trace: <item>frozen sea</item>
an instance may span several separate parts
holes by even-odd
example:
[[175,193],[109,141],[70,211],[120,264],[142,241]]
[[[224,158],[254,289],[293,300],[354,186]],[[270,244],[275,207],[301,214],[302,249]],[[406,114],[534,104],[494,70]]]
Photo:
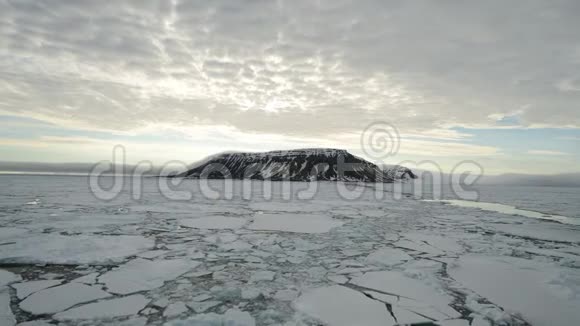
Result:
[[[91,192],[87,176],[32,176],[0,175],[0,325],[339,325],[350,326],[415,324],[422,325],[580,325],[580,188],[485,186],[477,187],[480,203],[458,201],[457,195],[444,190],[440,201],[427,201],[433,196],[395,195],[390,188],[378,192],[373,186],[360,187],[329,182],[305,183],[231,182],[211,181],[203,185],[192,179],[173,186],[164,179],[148,178],[137,184],[125,177],[119,195],[109,200],[99,199]],[[102,186],[112,185],[113,178],[105,178]]]

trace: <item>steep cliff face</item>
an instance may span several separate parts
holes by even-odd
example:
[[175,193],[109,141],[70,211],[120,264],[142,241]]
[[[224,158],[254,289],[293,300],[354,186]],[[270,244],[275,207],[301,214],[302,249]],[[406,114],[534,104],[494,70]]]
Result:
[[335,149],[298,149],[300,150],[276,151],[257,153],[227,153],[213,156],[197,164],[189,170],[177,176],[180,177],[220,179],[224,178],[241,179],[264,179],[276,181],[288,180],[293,181],[309,181],[322,180],[331,181],[390,182],[417,178],[410,169],[400,166],[393,166],[383,170],[376,165],[349,153],[345,150]]

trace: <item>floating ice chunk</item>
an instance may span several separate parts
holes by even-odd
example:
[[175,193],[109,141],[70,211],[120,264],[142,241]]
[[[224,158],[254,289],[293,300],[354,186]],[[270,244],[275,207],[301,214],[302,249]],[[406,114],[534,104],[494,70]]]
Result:
[[428,323],[433,321],[432,319],[428,319],[413,312],[401,307],[395,306],[391,307],[394,316],[396,319],[398,324],[404,325],[415,324]]
[[91,285],[96,283],[99,273],[91,273],[84,276],[82,276],[71,281],[71,282],[76,283],[82,283]]
[[115,299],[101,301],[85,305],[55,314],[54,318],[58,320],[92,319],[99,319],[135,315],[147,305],[150,300],[141,295],[133,295],[131,296]]
[[163,308],[167,307],[170,303],[169,299],[167,298],[160,298],[153,302],[153,305],[157,307]]
[[143,317],[136,317],[138,318],[133,318],[128,320],[117,322],[115,322],[115,326],[144,326],[147,324],[148,320],[147,318]]
[[390,248],[384,248],[371,253],[366,259],[366,261],[371,264],[385,266],[391,266],[403,263],[403,262],[414,259],[409,255],[400,249]]
[[220,216],[207,216],[209,217],[204,217],[192,219],[184,219],[179,222],[182,226],[191,228],[206,229],[237,229],[243,226],[247,221],[243,218],[230,217]]
[[225,251],[247,251],[251,249],[252,245],[243,241],[236,241],[234,242],[225,244],[219,247]]
[[51,234],[44,234],[33,237],[15,239],[16,243],[2,246],[0,246],[0,262],[7,263],[20,263],[29,264],[38,263],[71,264],[105,263],[113,261],[120,261],[124,258],[146,250],[154,246],[154,240],[145,238],[140,236],[106,236],[88,235],[66,236]]
[[191,302],[186,305],[197,313],[202,313],[212,308],[221,304],[221,302],[219,301],[205,301],[201,302]]
[[1,287],[0,290],[0,325],[7,326],[12,326],[16,324],[16,320],[12,312],[10,305],[10,301],[11,301],[9,289],[5,287]]
[[13,284],[12,287],[16,290],[17,296],[21,300],[25,298],[31,294],[47,288],[61,284],[63,282],[60,280],[40,280],[36,281],[32,281],[21,283]]
[[262,293],[259,289],[255,288],[243,288],[241,294],[242,299],[248,300],[252,300],[255,299],[261,295]]
[[424,283],[420,280],[409,278],[399,272],[389,271],[383,271],[379,272],[369,272],[350,281],[352,283],[365,288],[371,289],[388,294],[414,299],[420,302],[426,303],[445,311],[452,310],[448,305],[451,301],[450,297],[442,291]]
[[172,280],[196,267],[202,263],[189,260],[157,260],[153,261],[137,258],[114,270],[110,271],[99,277],[99,282],[105,284],[110,292],[118,294],[127,294],[145,290],[151,290],[159,287],[163,285],[165,281]]
[[165,324],[167,326],[189,326],[193,325],[206,326],[220,326],[224,325],[231,326],[256,326],[255,319],[247,312],[243,312],[236,309],[231,309],[220,315],[214,313],[197,315],[184,320],[179,320],[171,321]]
[[298,299],[294,301],[294,305],[297,310],[325,324],[336,326],[350,326],[354,325],[377,326],[392,325],[396,323],[388,311],[385,305],[377,301],[371,299],[359,292],[343,286],[335,285],[335,286],[320,288],[309,291],[301,295]]
[[475,316],[472,321],[471,326],[490,326],[492,325],[490,321],[486,320],[483,316]]
[[189,311],[185,303],[181,302],[175,302],[177,303],[172,303],[167,306],[163,313],[164,318],[165,317],[172,318],[180,315],[188,311]]
[[207,294],[202,294],[192,298],[192,301],[197,302],[202,302],[208,300],[212,298],[213,297]]
[[420,252],[422,252],[434,255],[444,255],[445,251],[442,250],[425,243],[417,241],[418,242],[404,239],[396,242],[393,245],[397,247],[408,249]]
[[270,271],[258,271],[253,274],[250,279],[250,282],[269,281],[272,281],[277,273]]
[[263,214],[259,215],[255,215],[252,223],[250,224],[249,229],[256,230],[282,231],[286,232],[305,233],[324,233],[329,231],[333,228],[343,225],[343,222],[337,221],[328,216],[322,215],[294,214]]
[[349,280],[348,278],[342,275],[331,275],[327,276],[327,279],[331,281],[339,284],[343,284],[348,282]]
[[[568,280],[563,270],[555,266],[549,264],[511,257],[500,257],[478,256],[462,256],[456,265],[449,269],[449,274],[456,280],[496,304],[508,310],[519,312],[531,325],[547,325],[560,326],[577,324],[580,319],[580,300],[576,293],[580,293],[577,273]],[[558,280],[562,282],[564,286],[555,286]],[[570,290],[577,295],[571,295]]]
[[420,233],[416,232],[404,234],[404,237],[415,242],[425,242],[431,246],[443,251],[450,253],[459,253],[463,251],[463,247],[454,239],[449,237],[445,237],[437,235]]
[[285,301],[293,301],[298,296],[298,292],[294,290],[287,289],[285,290],[281,290],[276,292],[274,296],[274,297],[276,300]]
[[301,203],[301,205],[296,205],[295,203],[279,202],[254,202],[249,205],[251,210],[258,211],[286,212],[292,213],[305,212],[320,212],[327,211],[330,207],[326,205],[321,205],[309,203]]
[[99,289],[98,288],[76,283],[67,284],[42,290],[31,295],[20,303],[20,308],[33,314],[48,314],[62,311],[77,304],[104,298],[109,297],[110,294]]
[[21,280],[21,277],[18,275],[8,271],[0,269],[0,288],[4,286]]

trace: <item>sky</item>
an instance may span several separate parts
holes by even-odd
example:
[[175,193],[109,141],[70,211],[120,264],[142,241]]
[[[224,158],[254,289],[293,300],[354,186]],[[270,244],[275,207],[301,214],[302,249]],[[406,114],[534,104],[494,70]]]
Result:
[[226,151],[256,151],[316,147],[343,148],[370,159],[360,139],[372,124],[381,123],[395,128],[400,136],[397,154],[380,159],[388,164],[434,162],[447,172],[464,160],[476,161],[487,174],[516,173],[547,174],[580,172],[580,1],[560,1],[515,0],[511,1],[345,1],[339,0],[295,1],[238,0],[234,1],[138,0],[129,1],[50,0],[0,0],[0,161],[53,162],[94,162],[111,159],[114,145],[124,146],[128,164],[147,160],[159,166],[173,160],[193,162],[211,154]]

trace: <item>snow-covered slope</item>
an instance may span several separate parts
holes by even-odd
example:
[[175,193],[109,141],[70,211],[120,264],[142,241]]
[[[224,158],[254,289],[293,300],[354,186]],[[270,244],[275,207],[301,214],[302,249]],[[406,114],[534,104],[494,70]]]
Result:
[[377,181],[390,182],[417,178],[410,169],[400,166],[392,166],[386,169],[382,170],[376,165],[349,153],[345,150],[337,149],[316,148],[314,149],[302,149],[282,151],[274,151],[258,153],[226,153],[214,156],[197,164],[189,170],[178,176],[193,178],[217,178],[250,179],[267,179],[277,181],[283,180],[298,181],[307,181],[320,180],[335,181],[339,180],[346,181],[377,182]]

